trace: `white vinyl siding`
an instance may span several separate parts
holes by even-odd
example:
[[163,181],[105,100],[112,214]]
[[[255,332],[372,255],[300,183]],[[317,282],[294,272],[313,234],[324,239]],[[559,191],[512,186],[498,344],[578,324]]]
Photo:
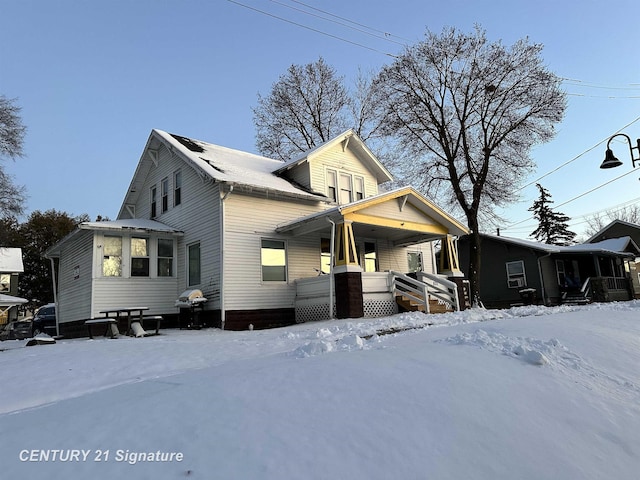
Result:
[[327,177],[327,171],[330,170],[351,175],[353,179],[359,176],[362,180],[365,198],[378,194],[378,187],[377,180],[363,163],[355,156],[351,150],[342,151],[340,145],[315,157],[309,162],[310,166],[310,185],[312,190],[320,192],[328,192]]
[[74,239],[64,246],[63,255],[57,272],[58,280],[58,320],[62,323],[91,318],[92,295],[94,251],[98,251],[98,243],[94,244],[93,232],[87,231],[79,234]]

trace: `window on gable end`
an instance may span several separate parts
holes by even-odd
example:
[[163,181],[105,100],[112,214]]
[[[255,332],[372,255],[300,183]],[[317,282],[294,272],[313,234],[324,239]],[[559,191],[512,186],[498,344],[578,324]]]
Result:
[[339,178],[340,196],[340,204],[347,204],[353,202],[352,179],[351,175],[345,173],[341,173]]
[[157,190],[156,186],[152,186],[150,189],[150,194],[151,214],[150,216],[153,220],[157,215]]
[[174,206],[177,206],[181,204],[181,195],[182,177],[181,170],[177,170],[179,171],[174,172]]
[[364,189],[364,178],[359,176],[355,176],[354,178],[355,188],[354,187],[355,193],[355,200],[361,200],[365,198]]
[[169,180],[168,178],[164,178],[161,183],[161,189],[162,209],[162,213],[166,212],[168,209],[168,200],[169,184]]
[[327,194],[329,198],[336,202],[338,201],[337,192],[337,172],[333,170],[327,170]]

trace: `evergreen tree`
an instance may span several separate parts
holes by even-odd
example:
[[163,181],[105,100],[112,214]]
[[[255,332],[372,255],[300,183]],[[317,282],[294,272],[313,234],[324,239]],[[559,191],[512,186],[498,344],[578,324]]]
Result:
[[533,204],[529,211],[533,212],[534,217],[538,222],[538,228],[530,234],[539,241],[544,243],[563,246],[570,245],[573,241],[576,234],[568,229],[567,222],[571,219],[563,214],[552,210],[549,205],[553,203],[550,193],[541,184],[536,184],[540,192],[540,196]]

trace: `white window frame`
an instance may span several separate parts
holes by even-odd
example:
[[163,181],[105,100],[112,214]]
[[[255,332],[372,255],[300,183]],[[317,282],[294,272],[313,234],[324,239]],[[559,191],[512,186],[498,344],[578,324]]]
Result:
[[175,171],[173,175],[174,185],[173,184],[174,194],[173,202],[174,208],[182,203],[182,172],[179,168],[179,170]]
[[[507,283],[508,288],[521,288],[527,285],[525,265],[523,260],[514,261],[506,262],[505,267],[506,267]],[[510,265],[515,265],[517,264],[521,265],[522,273],[510,273],[509,268]]]
[[326,174],[327,194],[329,198],[333,200],[334,202],[338,202],[338,171],[331,169],[327,169]]
[[[287,283],[288,279],[288,246],[286,240],[274,238],[265,238],[260,238],[260,263],[261,279],[262,283],[267,284]],[[265,242],[272,242],[282,244],[284,256],[284,265],[271,265],[265,264],[264,251],[267,247],[265,247]],[[265,279],[265,272],[264,268],[269,266],[276,267],[284,267],[284,279]]]
[[150,187],[150,216],[152,219],[157,217],[157,187],[158,186],[154,185]]
[[161,212],[164,213],[168,211],[169,207],[169,179],[170,178],[166,177],[161,180]]
[[[191,243],[186,247],[187,265],[187,286],[191,287],[196,286],[201,284],[202,280],[202,262],[201,245],[199,241]],[[192,275],[191,264],[191,248],[197,246],[198,250],[198,275],[197,282],[192,282],[191,275]]]
[[354,175],[353,179],[353,183],[354,199],[356,201],[361,200],[365,198],[365,182],[364,177],[360,176]]

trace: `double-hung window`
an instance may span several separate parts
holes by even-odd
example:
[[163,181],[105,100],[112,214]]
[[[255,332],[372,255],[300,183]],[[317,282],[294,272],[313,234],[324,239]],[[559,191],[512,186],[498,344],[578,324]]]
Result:
[[151,218],[155,218],[157,215],[157,190],[156,186],[152,186],[150,189],[150,193],[151,213]]
[[103,251],[102,272],[105,277],[122,277],[122,237],[118,236],[105,236],[103,240]]
[[181,195],[182,177],[181,170],[177,170],[179,171],[174,172],[174,178],[173,176],[174,182],[174,206],[177,206],[181,204]]
[[168,178],[164,178],[161,183],[161,191],[162,209],[162,213],[166,212],[168,210],[168,206],[169,184],[169,180]]
[[524,265],[523,261],[506,262],[507,282],[509,288],[519,288],[523,287],[527,285],[525,272]]
[[174,254],[173,247],[173,239],[157,239],[157,277],[169,277],[173,276],[173,258]]
[[149,238],[131,237],[131,277],[137,276],[148,277],[149,275]]
[[359,176],[355,176],[354,178],[355,188],[354,190],[355,194],[355,200],[360,200],[364,199],[364,178]]
[[287,278],[286,249],[286,243],[280,240],[262,239],[261,244],[261,256],[262,278],[263,282],[273,282],[271,281],[285,282]]
[[188,246],[188,285],[192,286],[200,284],[201,280],[201,260],[200,243],[195,243]]
[[339,177],[340,186],[340,204],[347,204],[353,202],[352,185],[352,179],[351,175],[345,173],[341,173]]
[[327,170],[327,193],[329,198],[336,202],[338,201],[337,190],[337,172],[334,170]]

